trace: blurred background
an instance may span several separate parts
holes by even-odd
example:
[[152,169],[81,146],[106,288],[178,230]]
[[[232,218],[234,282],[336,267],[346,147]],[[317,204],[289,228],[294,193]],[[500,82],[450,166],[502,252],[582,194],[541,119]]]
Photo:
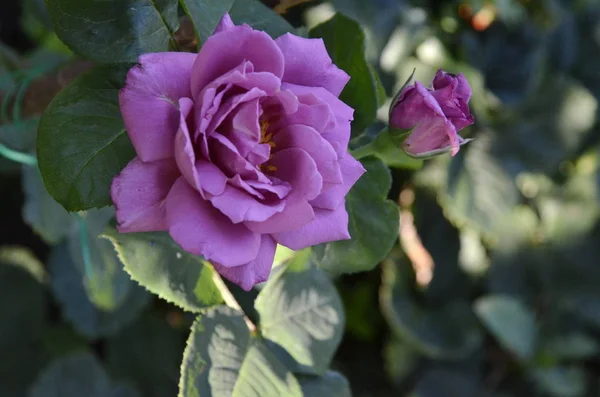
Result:
[[[415,78],[427,85],[438,68],[465,73],[473,89],[472,108],[477,122],[461,134],[475,139],[452,158],[448,155],[424,162],[386,158],[395,178],[390,196],[401,208],[398,247],[375,271],[336,279],[347,315],[346,333],[332,366],[348,377],[355,397],[464,397],[600,397],[600,229],[598,100],[600,96],[600,0],[269,0],[264,2],[296,26],[313,27],[339,11],[358,21],[365,28],[367,58],[377,70],[390,99],[415,68]],[[29,153],[34,153],[36,129],[41,113],[57,92],[91,65],[72,55],[54,34],[43,0],[16,0],[0,7],[0,145],[0,256],[0,397],[41,396],[53,377],[46,376],[49,363],[72,352],[92,352],[90,390],[102,383],[121,396],[175,397],[181,358],[192,316],[144,291],[127,277],[110,243],[97,238],[109,215],[104,210],[88,211],[84,218],[67,214],[46,192]],[[194,39],[191,29],[184,24],[179,34],[182,45]],[[365,132],[372,135],[385,124],[386,106],[379,111],[380,123]]]

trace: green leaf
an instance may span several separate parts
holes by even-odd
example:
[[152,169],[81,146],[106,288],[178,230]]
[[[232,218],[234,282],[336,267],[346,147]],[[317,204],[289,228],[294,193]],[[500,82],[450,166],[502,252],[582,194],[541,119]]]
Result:
[[508,216],[518,203],[520,196],[512,177],[498,160],[491,156],[490,152],[498,143],[500,138],[490,133],[480,133],[476,140],[470,143],[465,150],[461,150],[458,155],[454,157],[448,170],[448,177],[447,186],[441,197],[441,201],[449,217],[458,224],[467,222],[476,230],[488,236],[497,236],[499,228],[503,225],[502,221]]
[[0,247],[0,309],[3,319],[0,323],[0,386],[0,396],[5,397],[23,397],[43,365],[44,359],[43,352],[40,348],[41,339],[44,335],[47,303],[46,298],[46,293],[43,283],[46,279],[42,264],[36,259],[30,251],[19,247]]
[[392,337],[392,339],[385,344],[384,353],[385,367],[388,377],[395,386],[399,387],[417,368],[420,357],[418,353],[408,342],[396,337]]
[[408,263],[396,263],[389,259],[383,262],[384,275],[380,298],[383,313],[397,337],[409,344],[420,353],[430,358],[439,359],[461,359],[468,356],[479,347],[482,341],[482,334],[478,323],[471,309],[466,301],[458,300],[430,305],[418,301],[412,294],[414,279],[414,273],[411,278],[407,273],[410,268]]
[[22,248],[12,247],[1,247],[0,252],[0,312],[6,320],[0,322],[0,356],[6,357],[6,351],[17,345],[21,346],[37,339],[41,336],[42,328],[44,323],[46,299],[43,283],[46,277],[41,263],[28,251]]
[[537,345],[537,338],[538,332],[534,315],[523,303],[513,297],[496,295],[490,295],[485,297],[479,298],[474,305],[475,312],[486,327],[498,340],[505,348],[517,356],[520,360],[527,361],[531,359],[535,353]]
[[371,157],[361,160],[367,171],[354,186],[346,197],[346,206],[349,216],[349,231],[352,238],[348,240],[329,243],[316,248],[320,251],[319,266],[333,274],[352,273],[371,270],[388,254],[397,238],[399,217],[397,205],[386,198],[391,185],[391,179],[390,170],[379,160]]
[[112,179],[134,156],[134,151],[125,131],[118,104],[118,92],[124,81],[127,68],[123,66],[99,66],[76,79],[55,97],[46,110],[41,120],[37,140],[37,151],[40,168],[45,184],[50,194],[70,212],[109,205],[111,201],[109,192]]
[[235,0],[222,0],[218,1],[202,0],[180,0],[181,3],[185,11],[192,21],[198,38],[200,43],[204,43],[213,33],[224,14],[228,13]]
[[78,353],[66,357],[53,363],[43,371],[33,386],[30,393],[30,397],[78,397],[82,396],[91,397],[106,397],[111,391],[110,381],[104,370],[94,356],[88,353]]
[[176,396],[177,391],[177,384],[175,380],[178,378],[181,359],[181,352],[184,347],[184,340],[181,332],[174,329],[160,316],[155,314],[145,316],[107,341],[107,364],[110,371],[118,377],[134,382],[146,397]]
[[347,379],[339,373],[334,371],[327,371],[322,377],[314,376],[301,376],[298,378],[304,396],[309,397],[351,397],[351,390]]
[[263,4],[260,0],[235,0],[229,12],[232,19],[236,24],[241,24],[245,23],[251,26],[255,29],[264,31],[274,38],[276,38],[284,34],[296,30],[287,21],[268,7]]
[[183,251],[167,233],[119,233],[113,228],[108,228],[103,235],[112,242],[121,260],[125,265],[125,269],[135,281],[160,297],[186,310],[195,312],[223,302],[221,295],[213,281],[214,269],[206,264],[201,257]]
[[232,397],[275,397],[282,396],[299,397],[303,396],[299,383],[294,376],[275,356],[265,345],[257,341],[253,341],[248,348],[238,375],[237,381],[233,390]]
[[224,14],[229,13],[234,23],[239,24],[245,23],[251,26],[255,29],[265,31],[274,38],[276,38],[288,32],[294,31],[294,29],[287,21],[257,0],[223,0],[219,1],[209,0],[181,0],[184,9],[191,19],[193,23],[199,39],[203,44],[213,33]]
[[[281,266],[256,298],[255,307],[260,316],[260,326],[263,336],[282,347],[301,365],[308,367],[308,371],[324,375],[341,340],[344,328],[344,313],[341,300],[335,288],[324,273],[313,265],[303,269],[293,263],[299,259],[295,259]],[[310,249],[304,258],[305,262],[309,261]]]
[[475,372],[460,368],[434,368],[428,369],[418,381],[414,392],[410,397],[437,397],[441,396],[464,397],[478,397],[484,394],[482,390],[482,386],[471,372]]
[[23,208],[23,220],[29,225],[49,244],[53,245],[58,243],[66,237],[73,225],[73,217],[49,195],[43,183],[38,167],[28,167],[24,166],[22,169],[22,178],[23,188],[25,195],[25,202]]
[[134,62],[142,53],[167,51],[173,47],[174,42],[173,33],[179,28],[178,7],[178,0],[89,0],[84,2],[77,0],[45,0],[56,32],[60,39],[76,53],[91,60],[102,62]]
[[54,294],[62,309],[63,315],[79,332],[92,339],[114,334],[135,320],[139,314],[150,301],[150,295],[132,282],[131,289],[120,306],[113,311],[104,311],[99,309],[90,301],[84,285],[84,276],[79,268],[75,264],[69,254],[69,250],[66,244],[62,244],[52,250],[48,264],[51,275],[51,284]]
[[39,117],[34,117],[20,122],[16,122],[0,125],[0,142],[10,148],[18,151],[29,152],[34,149],[39,121]]
[[134,390],[127,386],[121,385],[113,385],[103,368],[94,356],[88,353],[77,353],[65,357],[53,363],[41,373],[29,393],[29,397],[139,397],[138,393]]
[[540,388],[550,396],[555,397],[581,397],[585,395],[586,389],[586,378],[585,373],[582,368],[572,366],[570,367],[562,366],[547,368],[537,368],[532,370],[532,376]]
[[115,310],[123,304],[134,285],[127,274],[123,270],[123,266],[116,253],[111,243],[100,237],[100,235],[114,215],[114,210],[110,207],[99,210],[90,210],[77,216],[77,227],[72,228],[68,242],[70,255],[76,267],[80,273],[85,275],[84,287],[90,300],[98,309],[110,312]]
[[297,397],[302,396],[299,384],[291,372],[258,340],[251,340],[250,333],[244,321],[243,314],[224,306],[208,310],[195,321],[184,353],[179,388],[179,397],[220,396],[249,397],[278,397],[282,396]]
[[341,100],[355,109],[354,118],[352,125],[352,136],[359,136],[375,120],[380,98],[378,81],[365,58],[365,39],[364,34],[359,24],[353,20],[346,17],[338,12],[333,18],[310,30],[309,34],[310,38],[322,38],[325,43],[327,50],[335,65],[349,74],[351,78],[340,96]]

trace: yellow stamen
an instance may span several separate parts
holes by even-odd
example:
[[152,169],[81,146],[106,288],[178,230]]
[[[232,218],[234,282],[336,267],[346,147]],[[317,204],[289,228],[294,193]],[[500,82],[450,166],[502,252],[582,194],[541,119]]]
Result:
[[268,165],[267,168],[268,171],[277,171],[277,167],[272,165]]

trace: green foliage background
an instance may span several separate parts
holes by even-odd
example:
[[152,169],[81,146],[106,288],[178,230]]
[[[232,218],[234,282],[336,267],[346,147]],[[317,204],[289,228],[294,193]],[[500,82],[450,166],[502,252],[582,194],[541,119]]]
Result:
[[[173,0],[120,0],[118,7],[106,8],[110,1],[91,1],[88,9],[76,0],[23,0],[19,23],[29,41],[9,39],[0,48],[0,145],[24,156],[0,161],[0,396],[152,396],[247,396],[568,397],[594,397],[600,392],[600,205],[599,196],[600,4],[595,0],[356,0],[306,1],[288,9],[283,20],[268,9],[293,2]],[[359,148],[372,140],[384,125],[390,99],[415,68],[415,79],[428,83],[438,68],[465,73],[473,88],[472,108],[477,122],[462,135],[474,139],[453,158],[447,155],[421,163],[388,146],[378,156],[361,159],[369,171],[347,197],[353,240],[329,244],[293,254],[280,250],[270,282],[248,294],[218,280],[209,264],[180,250],[164,233],[120,235],[113,228],[109,203],[106,184],[133,155],[114,102],[126,65],[142,52],[184,49],[185,14],[190,16],[192,50],[201,44],[227,10],[236,22],[246,22],[275,36],[285,32],[323,38],[334,62],[353,76],[342,98],[356,109],[352,147]],[[62,91],[42,114],[30,101],[59,92],[51,80],[83,56],[96,64]],[[224,286],[241,307],[227,307]],[[41,174],[33,163],[38,126],[37,153]]]

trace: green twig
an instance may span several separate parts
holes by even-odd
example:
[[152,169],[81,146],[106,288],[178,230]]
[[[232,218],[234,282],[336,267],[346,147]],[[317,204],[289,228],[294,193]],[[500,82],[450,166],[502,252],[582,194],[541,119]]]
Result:
[[25,153],[11,149],[4,145],[0,143],[0,155],[8,159],[19,163],[28,165],[33,166],[37,166],[37,160],[35,156]]

